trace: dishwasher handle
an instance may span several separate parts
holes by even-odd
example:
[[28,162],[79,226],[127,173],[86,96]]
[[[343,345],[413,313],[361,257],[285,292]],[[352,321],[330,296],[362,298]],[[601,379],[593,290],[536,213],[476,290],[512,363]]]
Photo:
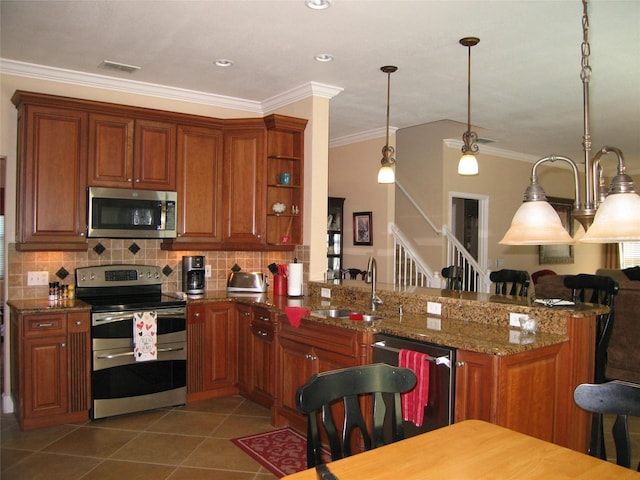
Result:
[[[434,357],[427,354],[426,356],[426,360],[434,363],[437,365],[444,365],[451,370],[451,360],[448,356],[444,356]],[[380,340],[382,341],[377,341],[372,344],[372,348],[378,348],[398,353],[400,352],[400,349],[395,348],[387,346],[385,340]]]

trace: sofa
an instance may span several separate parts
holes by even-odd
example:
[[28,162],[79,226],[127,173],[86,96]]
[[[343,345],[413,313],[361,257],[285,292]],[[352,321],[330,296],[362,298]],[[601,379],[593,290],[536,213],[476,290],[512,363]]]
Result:
[[[600,269],[596,271],[596,275],[608,276],[619,282],[619,290],[615,300],[615,312],[613,329],[607,352],[607,358],[606,377],[612,379],[617,379],[636,383],[640,383],[640,267],[634,267],[622,270]],[[565,275],[547,275],[539,278],[535,288],[535,298],[559,298],[571,300],[571,290],[563,285]]]

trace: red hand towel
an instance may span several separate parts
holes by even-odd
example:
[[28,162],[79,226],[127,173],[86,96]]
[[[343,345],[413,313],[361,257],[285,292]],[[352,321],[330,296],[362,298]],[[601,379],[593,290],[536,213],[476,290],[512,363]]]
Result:
[[408,392],[401,394],[401,399],[403,415],[403,420],[412,422],[418,427],[422,426],[424,418],[424,409],[428,403],[429,387],[429,362],[426,354],[405,349],[401,349],[399,355],[399,367],[409,368],[416,374],[417,380],[416,386]]
[[290,306],[285,306],[285,312],[287,317],[290,324],[295,327],[299,327],[302,317],[310,314],[310,310],[302,307]]

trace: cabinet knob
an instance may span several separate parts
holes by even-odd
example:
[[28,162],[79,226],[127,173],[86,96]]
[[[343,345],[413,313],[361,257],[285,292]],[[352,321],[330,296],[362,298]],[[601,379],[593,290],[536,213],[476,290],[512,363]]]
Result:
[[456,367],[460,368],[465,366],[465,362],[463,361],[456,361],[455,364]]
[[80,235],[82,237],[84,237],[85,233],[84,235],[84,232],[80,232],[79,236]]
[[200,315],[200,313],[199,312],[195,312],[194,315],[194,317],[199,317]]
[[140,183],[140,179],[136,179],[135,181],[136,183]]
[[66,343],[61,343],[61,347],[64,348],[66,347]]
[[76,321],[76,325],[79,326],[83,325],[82,324],[82,322],[80,321]]
[[127,178],[127,182],[132,182],[132,178]]

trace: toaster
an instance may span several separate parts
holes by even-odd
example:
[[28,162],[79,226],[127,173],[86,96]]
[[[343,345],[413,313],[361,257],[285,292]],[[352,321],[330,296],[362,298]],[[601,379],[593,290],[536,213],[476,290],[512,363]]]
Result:
[[227,292],[247,292],[262,293],[267,291],[268,284],[266,276],[260,272],[231,272],[228,278],[227,285]]

